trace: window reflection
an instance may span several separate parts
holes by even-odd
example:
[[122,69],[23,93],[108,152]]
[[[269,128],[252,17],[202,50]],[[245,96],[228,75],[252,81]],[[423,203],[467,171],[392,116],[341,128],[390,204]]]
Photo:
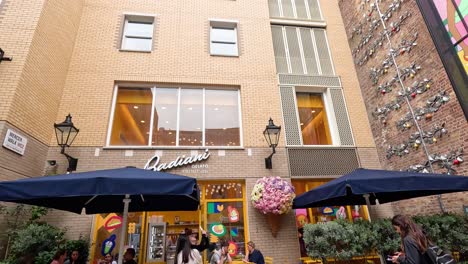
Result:
[[153,129],[152,145],[163,146],[176,146],[177,115],[178,99],[178,89],[174,88],[153,88],[155,96],[155,106]]
[[303,143],[305,145],[328,145],[332,144],[327,117],[326,111],[321,93],[302,93],[300,92],[296,94],[301,131],[302,131]]
[[119,88],[116,102],[110,142],[111,145],[132,145],[137,146],[148,145],[152,100],[152,95],[149,89]]
[[240,139],[239,114],[238,95],[237,91],[221,90],[205,90],[205,124],[206,128],[205,141],[205,146],[240,146]]
[[202,134],[203,128],[203,90],[199,89],[181,89],[180,109],[179,134],[179,146],[202,146],[203,142]]
[[[197,89],[160,87],[152,88],[133,88],[119,87],[117,95],[110,139],[110,145],[121,146],[240,146],[240,139],[239,90],[231,90]],[[153,114],[153,120],[150,119]]]

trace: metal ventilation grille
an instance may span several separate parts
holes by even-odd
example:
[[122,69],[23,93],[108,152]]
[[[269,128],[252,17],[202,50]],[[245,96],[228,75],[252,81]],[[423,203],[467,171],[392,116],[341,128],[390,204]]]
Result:
[[294,18],[294,16],[292,4],[291,0],[281,0],[282,3],[283,17],[288,18]]
[[337,175],[342,175],[350,172],[359,167],[358,157],[354,148],[288,148],[288,153],[290,165],[290,172],[292,177],[297,176],[314,176]]
[[337,124],[340,137],[341,145],[346,146],[353,146],[354,144],[352,133],[345,103],[343,96],[342,89],[330,89],[330,92],[332,100]]
[[318,0],[307,0],[309,7],[310,14],[311,16],[311,20],[322,20],[321,17],[318,2]]
[[269,7],[269,11],[270,17],[280,17],[279,9],[278,0],[270,0],[268,1]]
[[303,65],[302,67],[302,62],[298,40],[296,28],[294,27],[285,27],[286,31],[286,35],[288,46],[289,53],[292,72],[294,74],[304,74]]
[[295,101],[295,95],[294,91],[292,87],[280,87],[281,98],[283,113],[284,123],[284,127],[286,138],[286,145],[302,145],[300,136],[300,132],[298,122]]
[[280,73],[288,73],[288,68],[287,64],[286,53],[284,45],[282,27],[280,26],[271,26],[273,42],[275,58],[277,72]]
[[297,17],[297,19],[306,20],[310,19],[308,18],[305,4],[304,0],[295,0],[295,5]]
[[311,29],[305,28],[300,28],[300,31],[303,49],[304,56],[307,70],[307,74],[312,75],[317,75],[318,71],[317,62],[314,49],[314,45],[312,40]]
[[333,68],[326,38],[325,31],[320,29],[314,29],[314,33],[317,47],[318,55],[323,75],[334,75]]
[[325,76],[318,76],[302,75],[280,74],[279,75],[279,80],[281,85],[306,85],[310,86],[329,87],[341,87],[341,83],[339,77]]

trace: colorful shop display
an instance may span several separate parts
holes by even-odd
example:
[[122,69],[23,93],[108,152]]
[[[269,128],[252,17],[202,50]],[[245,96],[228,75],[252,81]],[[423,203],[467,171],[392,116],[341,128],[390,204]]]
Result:
[[[206,230],[211,242],[225,241],[229,242],[229,253],[233,259],[239,259],[245,254],[247,229],[245,215],[244,183],[239,182],[211,181],[209,182],[200,182],[201,198],[200,209],[196,211],[177,211],[130,213],[127,227],[123,227],[121,215],[117,214],[102,214],[95,217],[94,237],[91,255],[92,263],[97,263],[108,253],[115,257],[118,253],[118,244],[121,228],[126,228],[127,234],[125,247],[134,247],[137,253],[136,259],[139,264],[160,263],[172,264],[175,262],[176,244],[179,235],[190,230],[200,238],[202,230]],[[207,256],[207,251],[203,252],[205,260]]]

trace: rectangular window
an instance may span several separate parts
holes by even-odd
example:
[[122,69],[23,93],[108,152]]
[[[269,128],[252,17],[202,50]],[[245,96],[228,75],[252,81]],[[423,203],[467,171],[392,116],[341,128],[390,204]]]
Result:
[[319,5],[318,0],[269,0],[269,9],[271,18],[276,18],[291,19],[304,20],[321,21],[323,20],[320,9]]
[[230,147],[241,146],[240,115],[239,90],[181,88],[165,87],[141,88],[133,88],[119,87],[117,91],[109,140],[109,146],[197,146]]
[[297,108],[300,123],[303,145],[332,145],[332,140],[326,110],[322,93],[314,93],[296,92]]
[[300,27],[280,26],[272,25],[272,33],[274,50],[276,63],[277,73],[308,75],[333,75],[335,74],[328,46],[325,29]]
[[151,51],[152,49],[153,34],[154,22],[154,17],[140,16],[126,16],[125,21],[121,49],[125,50],[138,51]]
[[238,56],[237,33],[237,23],[233,22],[210,21],[210,55],[234,56]]

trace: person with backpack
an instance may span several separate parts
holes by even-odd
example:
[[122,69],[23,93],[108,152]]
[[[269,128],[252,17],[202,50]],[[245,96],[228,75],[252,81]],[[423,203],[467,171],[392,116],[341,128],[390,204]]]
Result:
[[400,235],[401,239],[401,248],[402,252],[396,252],[394,256],[391,256],[391,260],[393,263],[406,264],[433,264],[426,252],[429,246],[427,237],[424,234],[421,228],[416,224],[413,221],[410,217],[403,215],[395,215],[392,219],[392,224],[396,232]]

